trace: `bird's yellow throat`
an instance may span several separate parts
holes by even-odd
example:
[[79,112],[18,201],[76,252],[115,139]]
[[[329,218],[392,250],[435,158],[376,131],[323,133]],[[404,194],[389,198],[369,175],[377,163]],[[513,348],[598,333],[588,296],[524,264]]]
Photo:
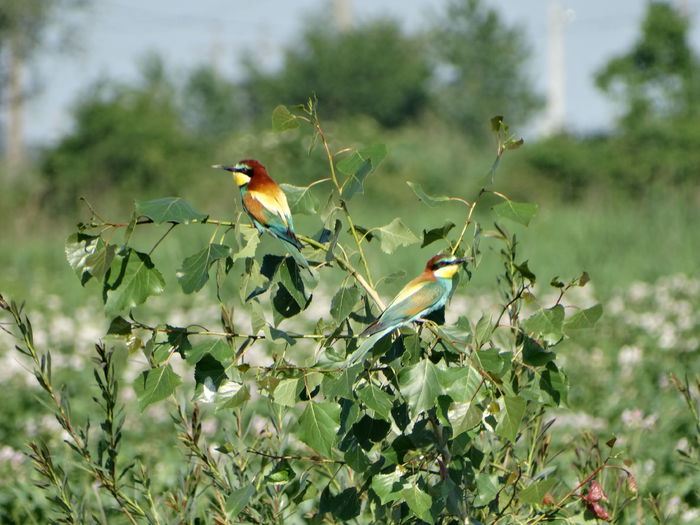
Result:
[[236,184],[240,187],[245,185],[249,183],[250,180],[250,176],[246,175],[243,173],[237,172],[233,172],[233,177]]
[[439,278],[452,278],[459,268],[459,264],[454,264],[456,265],[445,266],[434,271],[434,275]]

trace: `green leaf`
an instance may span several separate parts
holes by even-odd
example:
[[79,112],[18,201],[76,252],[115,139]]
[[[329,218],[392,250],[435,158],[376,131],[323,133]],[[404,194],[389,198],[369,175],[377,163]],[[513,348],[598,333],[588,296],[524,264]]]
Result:
[[372,489],[380,499],[382,505],[386,505],[386,504],[396,500],[401,496],[405,486],[398,469],[388,474],[378,474],[373,476],[371,484]]
[[102,278],[110,266],[115,255],[115,246],[105,243],[101,237],[89,235],[81,233],[75,233],[68,237],[65,246],[65,252],[69,265],[73,268],[80,279],[82,284],[85,284],[90,277],[94,277],[98,279]]
[[496,434],[512,442],[515,441],[519,427],[525,414],[526,402],[524,399],[514,396],[503,396],[503,406],[499,415],[499,420],[495,430]]
[[539,387],[542,394],[542,402],[548,404],[555,406],[566,405],[568,402],[568,381],[565,374],[557,368],[555,363],[551,362],[546,365],[547,369],[542,373],[539,384]]
[[114,260],[109,272],[105,278],[104,291],[106,295],[105,310],[108,315],[115,315],[126,309],[131,308],[144,302],[149,296],[158,295],[164,290],[165,281],[162,275],[154,266],[149,255],[129,249],[124,256],[119,256]]
[[412,414],[414,416],[420,412],[428,410],[436,405],[437,397],[444,393],[440,384],[440,370],[428,359],[423,359],[415,365],[402,369],[399,375],[399,387],[400,391],[407,401]]
[[425,193],[419,184],[407,180],[407,183],[414,192],[420,201],[429,206],[432,207],[436,206],[443,202],[451,200],[448,196],[432,196]]
[[447,415],[453,430],[453,435],[456,436],[473,428],[480,424],[483,416],[483,411],[475,402],[456,402],[451,404]]
[[525,336],[523,344],[522,356],[524,363],[533,366],[541,366],[556,359],[556,354],[553,352],[545,350],[538,342],[529,337]]
[[356,472],[364,472],[371,466],[371,461],[358,444],[356,440],[344,454],[344,461]]
[[120,316],[116,316],[110,323],[110,325],[107,331],[107,335],[122,336],[130,336],[132,332],[132,328],[131,324],[127,320]]
[[298,128],[299,124],[294,114],[293,115],[285,105],[277,105],[272,113],[272,130],[275,132],[281,132]]
[[390,415],[393,404],[393,400],[391,395],[373,385],[369,385],[369,386],[358,391],[358,398],[364,402],[366,406],[375,411],[375,413],[390,422]]
[[493,206],[494,212],[499,216],[527,226],[536,213],[538,208],[537,204],[525,203],[519,203],[508,200]]
[[139,403],[139,407],[141,411],[152,404],[165,399],[173,393],[175,389],[181,382],[181,378],[172,369],[170,365],[159,367],[144,371],[138,376],[134,382],[134,387]]
[[299,439],[322,456],[329,459],[332,457],[332,449],[335,444],[337,436],[336,435],[340,426],[339,420],[341,407],[338,404],[329,402],[314,403],[310,401],[307,405],[299,420],[300,428],[298,435]]
[[187,294],[198,291],[202,288],[209,278],[209,267],[217,260],[223,258],[229,255],[230,251],[230,247],[219,244],[209,244],[206,248],[185,259],[182,264],[182,268],[177,271],[176,275],[182,288],[183,292]]
[[337,169],[341,172],[349,176],[343,185],[341,196],[342,200],[349,200],[358,193],[363,193],[363,183],[367,176],[373,172],[387,155],[387,150],[385,144],[376,144],[360,150],[355,151],[349,156],[338,162]]
[[223,366],[219,361],[209,354],[207,354],[200,359],[196,364],[194,374],[195,382],[198,384],[203,384],[208,378],[211,382],[211,386],[208,387],[215,391],[218,389],[222,382],[228,379],[226,372]]
[[361,506],[361,498],[360,498],[356,488],[352,487],[345,490],[333,497],[331,506],[332,508],[331,512],[333,516],[342,522],[346,522],[352,520],[360,514]]
[[402,491],[401,494],[404,500],[408,505],[409,509],[420,519],[428,523],[435,523],[430,513],[430,508],[432,505],[432,500],[431,496],[418,487],[417,483],[413,483],[412,485]]
[[186,361],[190,364],[195,364],[205,355],[210,355],[221,363],[223,363],[234,356],[234,350],[222,339],[217,338],[215,339],[211,339],[193,346],[185,352],[186,356]]
[[[292,258],[286,258],[279,266],[277,272],[277,276],[285,289],[294,301],[300,310],[305,308],[308,302],[308,299],[305,292],[305,285],[300,273],[299,268]],[[284,316],[289,318],[289,315]]]
[[148,201],[136,201],[135,204],[136,215],[148,217],[156,223],[161,223],[170,222],[176,224],[194,222],[205,222],[208,216],[193,209],[189,203],[179,197],[170,197]]
[[556,483],[556,478],[549,478],[549,479],[537,481],[519,492],[517,496],[522,502],[532,505],[542,505],[543,499],[548,492],[550,492]]
[[360,290],[355,286],[349,286],[351,287],[342,288],[335,294],[331,302],[330,312],[334,320],[338,322],[341,322],[345,320],[353,310],[360,296]]
[[292,378],[290,379],[284,379],[278,384],[273,393],[273,398],[274,402],[283,406],[294,407],[298,399],[298,391],[300,387],[299,378]]
[[337,376],[327,375],[323,381],[323,393],[326,398],[336,398],[340,397],[351,400],[353,399],[354,385],[356,379],[359,373],[363,368],[361,364],[343,369]]
[[477,369],[468,366],[461,367],[453,367],[440,371],[440,380],[445,394],[450,396],[450,398],[456,402],[468,402],[475,398],[482,385],[482,378]]
[[256,487],[252,484],[247,484],[241,488],[232,491],[226,501],[226,509],[230,517],[235,518],[240,515],[240,514],[256,492]]
[[258,245],[260,241],[260,237],[257,231],[253,226],[248,228],[241,228],[241,233],[245,246],[234,254],[233,259],[234,262],[239,259],[250,257],[254,257]]
[[589,330],[593,328],[602,315],[603,309],[601,304],[597,304],[587,309],[578,311],[564,323],[563,328],[564,333],[569,336],[575,335],[584,330]]
[[284,183],[280,185],[287,197],[288,202],[292,215],[300,214],[311,215],[316,215],[318,212],[320,204],[310,191],[310,187],[299,187]]
[[446,222],[442,227],[433,229],[427,231],[423,229],[423,240],[421,245],[421,249],[422,248],[431,244],[436,241],[440,240],[445,239],[447,235],[455,226],[455,224],[451,222]]
[[548,309],[542,309],[526,320],[523,325],[527,333],[536,335],[540,334],[548,343],[553,343],[559,340],[562,336],[562,329],[565,313],[563,305],[557,305]]
[[383,251],[388,254],[392,254],[398,247],[412,245],[420,240],[415,235],[399,218],[395,218],[392,222],[376,230],[377,235],[380,237],[380,246]]
[[476,476],[476,483],[477,487],[476,492],[476,497],[474,501],[474,507],[483,507],[495,499],[499,491],[500,484],[498,480],[498,476],[482,473]]

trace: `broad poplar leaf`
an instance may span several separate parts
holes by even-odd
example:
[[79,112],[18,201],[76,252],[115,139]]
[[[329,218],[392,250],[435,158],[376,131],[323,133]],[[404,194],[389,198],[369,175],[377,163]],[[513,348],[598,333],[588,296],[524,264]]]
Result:
[[193,209],[189,203],[179,197],[168,197],[160,199],[148,201],[135,201],[135,208],[137,216],[144,216],[149,218],[156,223],[163,223],[168,222],[176,224],[194,222],[205,222],[208,216]]
[[476,476],[476,483],[477,487],[475,492],[476,496],[474,503],[474,507],[483,507],[495,499],[499,491],[500,482],[497,475],[492,475],[485,473],[481,473]]
[[340,426],[340,407],[337,403],[325,402],[317,403],[309,401],[299,420],[300,428],[298,434],[298,438],[323,457],[330,459],[332,456],[332,449],[335,444],[337,437],[336,435]]
[[601,304],[597,304],[587,309],[581,310],[577,312],[564,322],[563,329],[564,333],[569,336],[574,335],[583,330],[588,330],[593,328],[602,315],[603,309]]
[[[292,258],[286,258],[279,266],[277,270],[277,277],[288,293],[297,305],[299,309],[304,309],[308,302],[305,289],[305,285],[300,273],[298,265],[294,262]],[[288,315],[284,317],[290,317]]]
[[358,398],[364,402],[366,406],[373,410],[374,410],[375,414],[391,422],[390,415],[393,404],[393,400],[391,395],[373,385],[370,385],[357,392]]
[[297,400],[297,394],[299,387],[299,379],[292,378],[290,379],[284,379],[279,382],[273,393],[273,399],[275,403],[285,406],[292,407],[296,405]]
[[400,498],[405,486],[405,484],[398,470],[394,470],[393,472],[386,474],[377,474],[372,477],[371,488],[379,498],[382,505],[385,505]]
[[114,261],[105,279],[104,290],[106,294],[105,309],[108,315],[115,315],[125,310],[143,303],[149,296],[158,295],[164,290],[165,281],[162,275],[155,267],[147,254],[129,249],[124,256],[118,256]]
[[532,316],[525,320],[523,325],[527,333],[536,335],[540,334],[547,342],[554,343],[562,337],[562,329],[565,313],[563,305],[557,305],[548,309],[541,309]]
[[181,378],[172,369],[170,365],[167,365],[143,371],[136,379],[133,386],[139,403],[139,407],[141,411],[152,404],[165,399],[173,393],[175,389],[181,382]]
[[416,195],[420,201],[429,206],[434,207],[442,203],[450,200],[450,198],[446,196],[432,196],[425,193],[419,184],[409,181],[406,182]]
[[272,130],[275,132],[282,132],[288,130],[299,128],[299,123],[294,115],[289,110],[285,105],[277,105],[272,113]]
[[216,392],[221,384],[228,379],[226,372],[223,366],[219,361],[209,354],[202,357],[196,364],[194,374],[195,382],[199,385],[203,384],[208,380],[209,384],[213,386],[212,390]]
[[234,262],[239,259],[250,257],[254,257],[258,245],[260,241],[260,237],[257,231],[253,226],[249,228],[242,228],[241,232],[245,246],[236,252],[233,256],[233,260]]
[[115,255],[115,246],[105,243],[103,239],[99,236],[94,236],[81,233],[74,233],[68,237],[65,246],[65,252],[69,265],[73,268],[80,279],[82,284],[85,284],[90,277],[94,277],[98,279],[102,278],[111,265]]
[[349,400],[353,400],[354,386],[355,382],[359,373],[363,366],[359,364],[354,366],[343,369],[337,376],[327,375],[323,380],[323,393],[326,398],[336,398],[341,397]]
[[413,483],[409,487],[404,489],[401,493],[404,500],[408,505],[409,509],[420,519],[430,524],[434,523],[430,510],[432,503],[432,497],[424,491],[418,487],[417,483]]
[[198,291],[205,285],[209,278],[209,267],[216,261],[229,255],[230,249],[228,246],[219,244],[209,244],[206,248],[185,259],[182,264],[182,268],[177,271],[176,275],[182,288],[183,292],[187,294]]
[[446,395],[450,396],[451,399],[456,402],[468,402],[476,398],[476,395],[482,385],[482,376],[476,369],[469,366],[453,367],[444,370],[440,370],[440,381]]
[[318,200],[310,191],[310,187],[299,187],[284,183],[280,185],[287,197],[288,202],[292,215],[300,214],[311,215],[317,215],[320,205]]
[[520,203],[508,200],[493,206],[494,212],[499,216],[513,221],[523,225],[528,226],[532,218],[536,215],[538,208],[537,204],[525,203]]
[[346,319],[350,314],[352,312],[360,297],[360,290],[355,286],[348,287],[339,289],[332,299],[331,304],[330,313],[335,321],[340,322]]
[[419,241],[418,237],[397,217],[392,222],[376,230],[377,235],[380,237],[380,247],[382,251],[388,254],[392,254],[398,247],[411,245]]
[[415,365],[402,369],[399,375],[399,387],[400,391],[408,403],[411,412],[413,416],[423,411],[428,410],[436,405],[438,396],[444,393],[440,383],[440,370],[428,359],[423,359]]
[[186,360],[189,364],[195,364],[206,355],[210,355],[223,364],[228,359],[234,357],[234,350],[223,340],[218,338],[214,339],[211,339],[193,346],[185,352]]
[[387,150],[385,144],[376,144],[360,150],[355,151],[349,156],[338,162],[337,169],[341,172],[349,176],[343,186],[341,197],[344,200],[349,200],[355,195],[364,191],[363,185],[364,181],[377,167],[386,156]]
[[480,424],[483,416],[483,410],[474,402],[456,402],[451,404],[447,414],[447,416],[453,431],[453,435],[456,436],[473,428]]
[[439,240],[445,239],[449,232],[455,227],[454,223],[447,221],[442,227],[429,230],[423,230],[423,238],[421,248],[425,247]]
[[356,441],[344,452],[344,459],[347,465],[356,472],[364,472],[371,466],[371,461]]
[[503,396],[503,406],[499,415],[498,423],[495,430],[497,435],[514,442],[525,412],[526,406],[526,401],[520,397],[512,396]]
[[549,479],[537,481],[524,489],[517,494],[518,499],[523,502],[532,505],[542,505],[542,501],[546,494],[552,490],[557,481],[554,477]]
[[334,496],[331,503],[331,512],[334,517],[344,523],[352,520],[360,514],[361,506],[361,500],[355,487],[351,487]]

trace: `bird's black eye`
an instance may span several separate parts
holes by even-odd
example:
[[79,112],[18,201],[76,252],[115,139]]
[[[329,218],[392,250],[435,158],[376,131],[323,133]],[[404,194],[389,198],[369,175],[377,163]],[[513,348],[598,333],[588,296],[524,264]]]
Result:
[[242,166],[239,171],[246,175],[251,176],[253,171],[250,167],[246,166]]

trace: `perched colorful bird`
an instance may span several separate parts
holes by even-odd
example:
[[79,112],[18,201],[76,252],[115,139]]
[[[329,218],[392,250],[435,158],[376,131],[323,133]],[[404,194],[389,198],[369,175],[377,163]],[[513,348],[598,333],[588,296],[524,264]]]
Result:
[[370,336],[348,359],[349,364],[355,362],[362,358],[374,345],[382,337],[393,330],[417,320],[444,306],[451,294],[453,286],[453,278],[460,266],[467,259],[441,254],[430,259],[427,263],[423,273],[408,283],[390,303],[378,318],[359,335],[364,336]]
[[453,285],[452,279],[465,259],[440,254],[430,259],[427,263],[423,273],[408,283],[390,303],[381,315],[368,327],[362,332],[361,336],[372,335],[381,332],[385,334],[399,327],[410,323],[444,306],[451,293]]
[[212,167],[226,170],[232,173],[235,182],[240,190],[244,210],[250,217],[259,232],[267,231],[282,242],[300,267],[309,269],[308,263],[300,251],[303,246],[295,235],[293,221],[286,196],[279,186],[270,178],[265,167],[259,161],[252,159],[248,159],[238,162],[235,166],[213,165]]

